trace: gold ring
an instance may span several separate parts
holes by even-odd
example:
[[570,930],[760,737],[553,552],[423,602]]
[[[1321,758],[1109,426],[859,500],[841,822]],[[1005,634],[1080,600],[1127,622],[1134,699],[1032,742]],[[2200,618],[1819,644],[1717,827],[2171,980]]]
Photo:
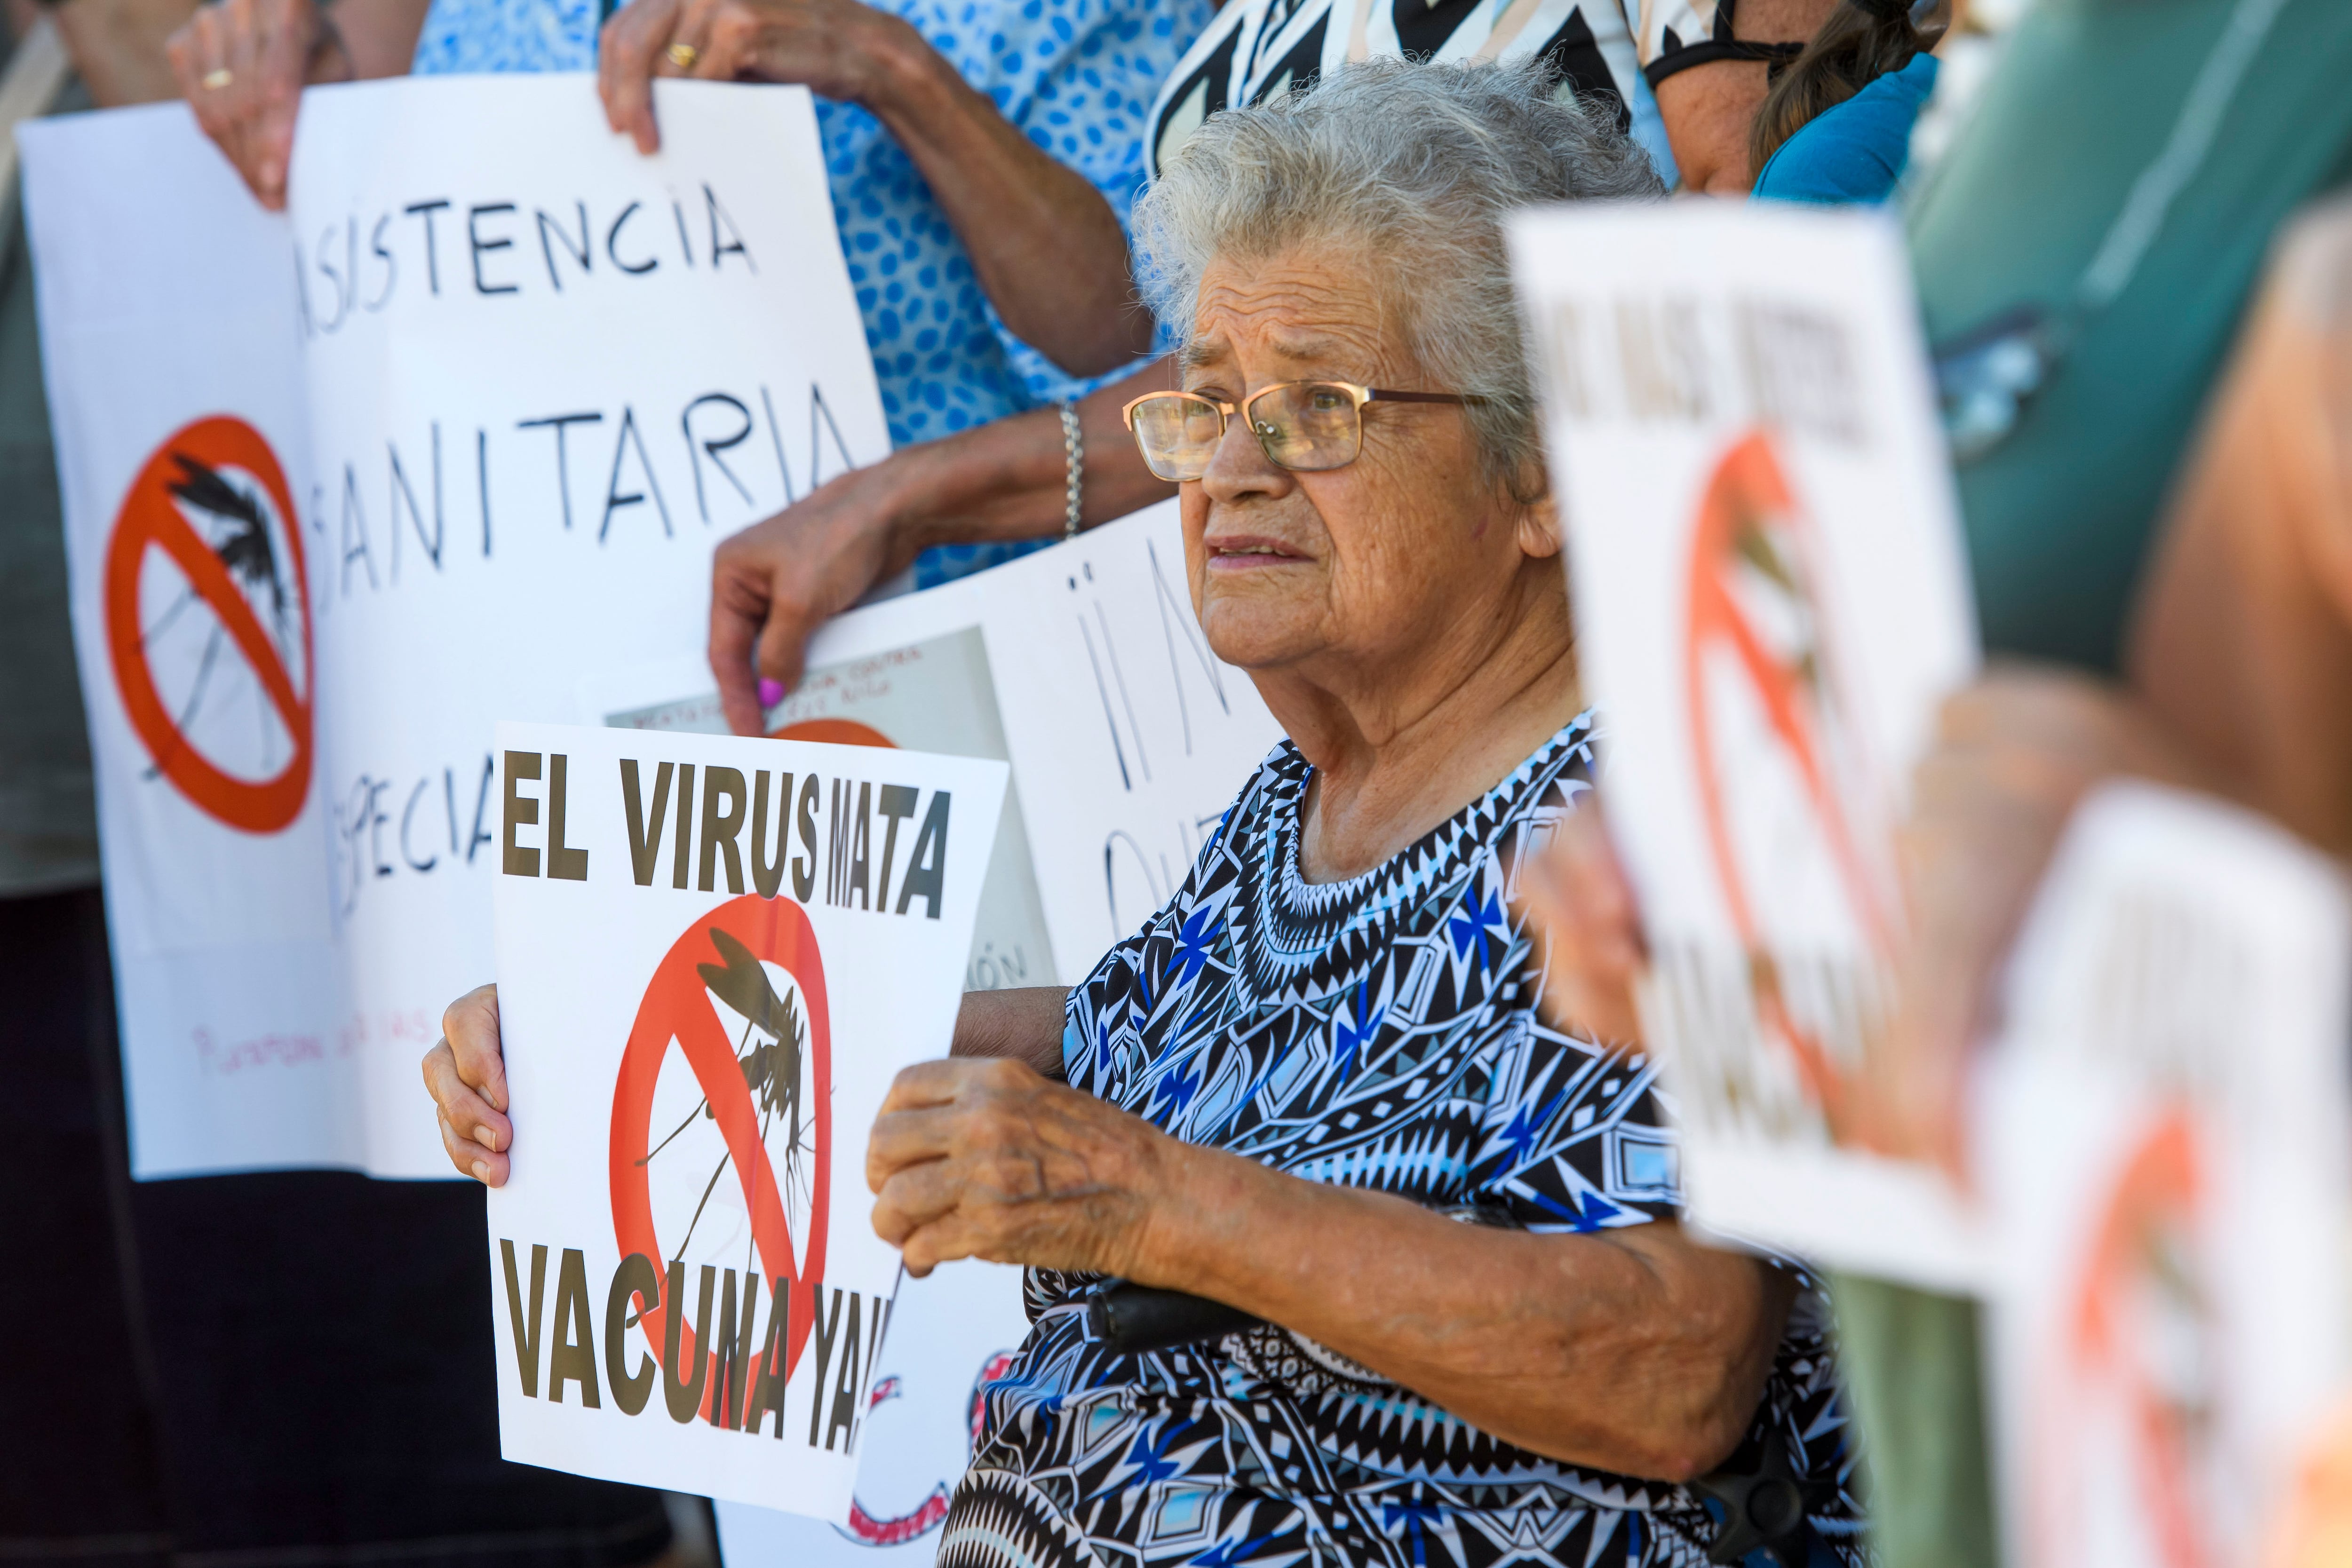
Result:
[[692,70],[699,57],[699,52],[693,45],[683,43],[672,43],[667,47],[667,55],[671,63],[682,70]]
[[201,79],[201,86],[206,90],[219,90],[229,87],[234,79],[232,71],[226,68],[216,68],[205,75]]

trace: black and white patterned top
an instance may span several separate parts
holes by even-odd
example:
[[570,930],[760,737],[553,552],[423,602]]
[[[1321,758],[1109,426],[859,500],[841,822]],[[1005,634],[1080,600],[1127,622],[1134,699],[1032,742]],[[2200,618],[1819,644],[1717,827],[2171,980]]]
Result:
[[1685,64],[1704,63],[1719,19],[1727,35],[1731,6],[1715,0],[1228,0],[1161,85],[1145,128],[1153,178],[1207,117],[1226,108],[1264,102],[1310,85],[1322,72],[1345,62],[1402,56],[1441,61],[1546,59],[1563,86],[1580,97],[1606,94],[1618,107],[1620,125],[1642,143],[1671,183],[1672,160],[1647,86]]
[[[1648,1059],[1551,1029],[1537,1012],[1542,969],[1513,910],[1516,870],[1591,786],[1595,736],[1589,716],[1570,724],[1488,793],[1378,869],[1344,883],[1308,884],[1298,869],[1299,806],[1312,769],[1286,741],[1255,773],[1174,898],[1071,994],[1064,1051],[1069,1082],[1198,1145],[1233,1150],[1303,1178],[1383,1191],[1445,1210],[1477,1205],[1532,1231],[1574,1236],[1675,1214],[1679,1174],[1669,1106]],[[1500,1441],[1310,1340],[1271,1327],[1192,1348],[1123,1356],[1087,1338],[1081,1296],[1093,1278],[1033,1270],[1027,1284],[1034,1328],[1013,1365],[986,1390],[986,1432],[951,1511],[938,1559],[942,1568],[1168,1563],[1275,1568],[1326,1563],[1471,1568],[1520,1559],[1602,1566],[1702,1563],[1713,1525],[1686,1489],[1567,1466]],[[1782,1343],[1751,1441],[1777,1428],[1812,1498],[1815,1530],[1843,1558],[1861,1562],[1849,1450],[1818,1298],[1807,1288]]]

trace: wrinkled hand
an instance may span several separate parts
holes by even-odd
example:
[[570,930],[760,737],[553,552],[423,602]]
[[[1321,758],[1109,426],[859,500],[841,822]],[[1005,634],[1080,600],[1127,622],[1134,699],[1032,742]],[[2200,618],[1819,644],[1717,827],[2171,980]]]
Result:
[[1136,1277],[1159,1205],[1171,1201],[1185,1146],[1143,1120],[1088,1094],[1048,1081],[1013,1060],[955,1060],[920,1063],[899,1073],[874,1125],[867,1155],[867,1183],[877,1195],[873,1220],[877,1235],[901,1249],[909,1274],[923,1278],[939,1263],[963,1258]]
[[2123,692],[2082,674],[2020,666],[1995,670],[1945,702],[1933,744],[1916,772],[1910,819],[1898,833],[1898,853],[1911,921],[1893,1026],[1867,1051],[1856,1107],[1856,1135],[1881,1153],[1935,1162],[1963,1175],[1965,1083],[1971,1050],[1992,1024],[1997,982],[2021,924],[2074,808],[2101,779],[2125,772],[2183,782],[2186,773],[2152,722]]
[[[633,0],[605,24],[599,48],[599,88],[613,130],[632,135],[641,152],[651,153],[660,145],[652,107],[651,80],[656,76],[803,84],[827,99],[871,104],[895,61],[904,59],[908,44],[928,48],[907,23],[856,0]],[[691,67],[681,67],[669,52],[674,45],[691,50]]]
[[202,6],[170,39],[166,48],[174,77],[204,131],[218,144],[265,208],[281,212],[300,92],[306,84],[352,79],[352,63],[315,0],[221,0]]
[[1561,821],[1547,851],[1529,863],[1520,887],[1527,915],[1548,937],[1540,1009],[1549,1022],[1611,1043],[1636,1043],[1642,1036],[1634,1002],[1634,983],[1648,963],[1633,891],[1610,840],[1599,802],[1591,798]]
[[760,734],[762,716],[757,678],[772,680],[788,691],[799,685],[807,642],[819,626],[912,561],[918,547],[902,540],[895,520],[902,471],[911,454],[902,454],[831,480],[805,499],[721,542],[714,555],[709,660],[729,723],[736,734]]
[[497,987],[486,984],[451,1003],[443,1019],[444,1037],[422,1060],[424,1083],[436,1103],[443,1145],[457,1169],[493,1188],[504,1185],[509,1176],[513,1127],[506,1113],[510,1102],[503,1069]]

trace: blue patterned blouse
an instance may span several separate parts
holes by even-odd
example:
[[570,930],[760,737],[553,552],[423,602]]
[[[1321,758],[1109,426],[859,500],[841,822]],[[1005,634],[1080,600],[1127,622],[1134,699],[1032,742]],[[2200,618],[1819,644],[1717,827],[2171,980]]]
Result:
[[[909,157],[865,109],[818,99],[817,115],[849,277],[858,298],[894,445],[932,439],[1087,390],[1110,377],[1076,382],[1011,335],[982,291],[967,254]],[[1144,122],[1160,82],[1212,16],[1210,0],[871,0],[910,24],[1036,144],[1093,183],[1124,223],[1146,173]],[[593,70],[600,22],[598,0],[434,0],[412,65],[416,74]],[[929,551],[917,563],[918,586],[930,586],[1036,548],[1024,545],[950,546]]]
[[[1649,1059],[1552,1029],[1538,1013],[1542,967],[1513,906],[1517,869],[1590,789],[1596,740],[1589,716],[1570,724],[1486,795],[1373,872],[1333,884],[1308,884],[1298,871],[1299,809],[1312,769],[1287,741],[1252,777],[1176,895],[1071,993],[1063,1052],[1068,1081],[1191,1143],[1235,1152],[1305,1179],[1375,1190],[1535,1232],[1568,1236],[1646,1224],[1678,1212],[1679,1164],[1669,1104]],[[1715,1526],[1691,1490],[1554,1461],[1488,1435],[1324,1345],[1271,1325],[1188,1348],[1124,1355],[1088,1337],[1082,1298],[1093,1277],[1033,1269],[1027,1280],[1033,1331],[1011,1369],[986,1388],[986,1428],[943,1525],[939,1568],[1503,1568],[1511,1563],[1650,1568],[1702,1564]],[[1811,1289],[1800,1293],[1745,1447],[1759,1452],[1777,1437],[1803,1491],[1822,1561],[1854,1568],[1865,1560],[1823,1303]]]

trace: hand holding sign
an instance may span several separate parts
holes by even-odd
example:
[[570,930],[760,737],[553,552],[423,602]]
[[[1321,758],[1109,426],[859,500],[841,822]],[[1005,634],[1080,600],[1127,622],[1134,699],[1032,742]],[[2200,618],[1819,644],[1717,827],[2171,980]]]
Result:
[[509,1103],[499,1037],[497,990],[495,984],[477,988],[448,1006],[443,1019],[443,1037],[426,1055],[422,1065],[425,1085],[436,1104],[441,1138],[455,1167],[494,1188],[506,1184],[514,1128],[504,1112]]
[[283,211],[298,110],[304,86],[353,79],[352,56],[316,0],[226,0],[201,7],[169,40],[167,49],[175,78],[204,131],[218,144],[265,208]]
[[829,100],[867,103],[887,73],[911,52],[928,49],[919,35],[904,19],[853,0],[635,0],[616,12],[604,27],[598,52],[599,88],[614,129],[632,135],[641,152],[651,153],[660,145],[649,84],[654,76],[688,76],[717,81],[752,80],[805,86]]
[[922,1279],[938,1264],[968,1257],[1126,1277],[1135,1273],[1154,1207],[1175,1190],[1176,1140],[1146,1121],[1087,1092],[1049,1082],[1023,1062],[1002,1061],[928,1061],[901,1071],[875,1124],[867,1151],[866,1179],[877,1196],[873,1222],[879,1236],[901,1249],[909,1274]]

